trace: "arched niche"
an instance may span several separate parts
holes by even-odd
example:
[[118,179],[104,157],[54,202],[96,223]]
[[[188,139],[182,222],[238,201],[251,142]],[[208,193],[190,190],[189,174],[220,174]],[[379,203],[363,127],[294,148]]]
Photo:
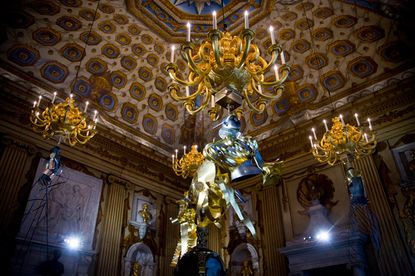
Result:
[[151,276],[155,275],[155,266],[154,257],[152,252],[150,248],[145,243],[139,242],[134,244],[129,248],[125,257],[124,258],[124,264],[123,275],[128,276],[133,275],[132,270],[134,263],[139,263],[140,267],[140,276]]
[[233,276],[233,275],[238,276],[240,275],[243,265],[244,261],[248,261],[250,264],[254,275],[259,275],[259,260],[258,253],[256,249],[252,244],[248,243],[242,243],[235,247],[235,248],[231,254],[230,263],[230,275]]

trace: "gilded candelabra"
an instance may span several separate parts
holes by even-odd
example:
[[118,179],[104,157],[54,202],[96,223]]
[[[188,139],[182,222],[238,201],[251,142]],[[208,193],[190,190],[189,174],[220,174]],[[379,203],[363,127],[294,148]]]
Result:
[[204,157],[202,153],[198,152],[197,145],[192,145],[191,149],[187,154],[186,151],[186,147],[184,147],[184,154],[179,160],[178,155],[178,150],[176,149],[175,155],[172,155],[172,167],[177,176],[181,176],[185,179],[188,177],[193,177],[196,171],[202,163],[204,161]]
[[72,94],[63,102],[59,103],[55,103],[56,91],[51,102],[43,111],[40,106],[40,102],[43,96],[39,96],[39,101],[35,101],[31,112],[30,119],[33,130],[38,133],[41,133],[44,139],[48,139],[56,136],[67,141],[69,145],[73,146],[77,143],[84,144],[90,140],[96,133],[97,113],[95,109],[93,120],[88,119],[86,112],[87,112],[88,102],[86,102],[83,112],[80,111],[74,104],[74,100]]
[[[268,52],[271,56],[269,63],[261,57],[258,46],[252,43],[255,33],[249,29],[248,17],[245,13],[245,26],[240,36],[233,36],[228,31],[223,32],[217,29],[215,12],[213,18],[213,29],[208,33],[208,37],[197,48],[190,40],[190,23],[188,23],[187,41],[181,47],[181,54],[189,69],[187,80],[181,79],[177,74],[178,68],[174,61],[174,46],[172,46],[170,63],[165,68],[174,82],[168,86],[170,94],[175,101],[183,102],[185,109],[192,115],[210,106],[208,111],[212,120],[218,119],[218,112],[221,106],[232,110],[238,108],[244,101],[252,111],[259,113],[264,111],[269,100],[276,100],[280,97],[284,89],[284,83],[289,75],[290,69],[285,63],[285,59],[281,47],[275,42],[274,31],[270,26],[271,41],[272,45],[268,48]],[[265,81],[265,75],[272,67],[276,78],[270,81]],[[280,54],[282,65],[280,69],[276,66],[276,60]],[[195,92],[191,93],[189,87],[195,87]],[[185,91],[181,90],[179,84],[185,86]],[[281,70],[282,76],[278,75]]]
[[370,154],[374,151],[376,144],[375,136],[372,130],[372,127],[370,119],[368,119],[368,131],[365,133],[362,126],[361,128],[357,113],[355,115],[357,126],[344,123],[342,115],[339,116],[332,119],[333,124],[330,130],[328,129],[326,120],[323,120],[326,131],[320,141],[317,138],[316,133],[314,128],[312,128],[313,136],[309,136],[313,155],[320,162],[324,163],[326,162],[330,165],[334,165],[339,160],[344,160],[347,156],[353,160]]

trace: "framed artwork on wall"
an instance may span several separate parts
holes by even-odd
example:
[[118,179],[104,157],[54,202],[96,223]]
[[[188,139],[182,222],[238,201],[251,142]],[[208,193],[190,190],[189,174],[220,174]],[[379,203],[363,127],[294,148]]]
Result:
[[25,212],[17,238],[24,241],[31,242],[46,243],[46,235],[48,244],[58,246],[64,245],[65,239],[72,237],[76,237],[80,239],[82,250],[92,250],[92,246],[103,184],[102,180],[78,171],[63,166],[62,172],[53,178],[47,196],[45,186],[38,181],[48,161],[42,158],[38,165],[35,177],[26,207]]
[[408,186],[415,185],[415,142],[407,144],[392,149],[393,155],[401,177],[401,186]]

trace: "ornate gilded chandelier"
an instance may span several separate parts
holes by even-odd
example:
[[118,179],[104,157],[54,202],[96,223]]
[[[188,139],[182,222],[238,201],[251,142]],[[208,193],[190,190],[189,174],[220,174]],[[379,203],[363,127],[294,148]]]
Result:
[[48,139],[54,137],[59,137],[59,141],[63,140],[67,141],[69,145],[73,146],[77,143],[84,144],[92,138],[96,133],[96,126],[98,119],[98,113],[95,109],[92,121],[88,119],[87,110],[89,103],[87,100],[83,112],[82,112],[75,106],[72,93],[63,103],[55,103],[57,93],[54,91],[52,102],[43,111],[40,107],[40,103],[43,96],[39,96],[39,100],[34,102],[30,118],[33,130],[38,133],[41,133],[44,139]]
[[185,179],[188,177],[193,177],[196,171],[202,163],[204,161],[204,157],[202,153],[198,152],[197,145],[192,145],[191,150],[186,154],[186,146],[183,147],[183,155],[179,160],[178,156],[178,152],[177,148],[172,156],[172,167],[177,176],[181,176]]
[[357,127],[349,124],[345,124],[341,113],[339,116],[332,119],[333,125],[329,131],[326,120],[323,120],[325,128],[325,132],[321,140],[317,139],[316,131],[313,127],[312,130],[313,135],[309,137],[313,155],[318,161],[324,163],[326,162],[330,165],[334,165],[339,160],[344,160],[346,156],[352,159],[352,160],[361,158],[372,153],[376,146],[375,136],[372,130],[371,120],[367,118],[368,126],[368,131],[365,132],[359,121],[358,114],[354,114],[357,123]]
[[[59,138],[58,143],[65,141],[71,146],[78,144],[76,143],[84,144],[90,140],[96,133],[96,127],[98,119],[98,113],[95,109],[92,120],[89,117],[87,113],[89,103],[87,100],[82,112],[75,105],[75,101],[71,92],[64,102],[59,103],[55,103],[57,92],[54,92],[52,100],[46,108],[42,111],[40,104],[42,97],[40,95],[38,101],[34,101],[33,107],[31,112],[30,119],[33,130],[38,133],[41,133],[44,139],[49,139],[53,137]],[[78,79],[81,64],[86,52],[87,43],[92,31],[92,29],[96,20],[97,12],[101,1],[99,0],[96,6],[93,20],[89,28],[89,32],[85,39],[83,48],[82,57],[79,62],[74,80]]]
[[[208,34],[208,38],[202,41],[198,47],[191,42],[191,24],[187,23],[187,40],[181,47],[181,53],[188,66],[189,72],[187,80],[182,79],[177,75],[178,67],[174,62],[174,45],[172,46],[170,63],[165,68],[174,82],[168,86],[170,94],[174,100],[182,102],[185,108],[190,114],[194,114],[210,106],[208,111],[212,120],[218,119],[218,112],[221,107],[233,110],[241,107],[244,101],[250,109],[258,113],[265,111],[268,101],[279,99],[284,89],[283,85],[289,75],[290,69],[285,63],[284,55],[281,48],[275,41],[274,28],[270,26],[271,46],[267,49],[272,58],[268,62],[260,56],[260,52],[258,46],[252,43],[255,33],[249,29],[248,12],[244,14],[245,24],[240,36],[232,36],[227,30],[223,32],[217,29],[216,12],[213,12],[213,28]],[[271,69],[275,70],[271,80],[267,81],[265,76]],[[281,58],[281,68],[276,63],[279,54]],[[179,84],[185,86],[184,91],[180,88]],[[194,87],[194,93],[189,87]]]

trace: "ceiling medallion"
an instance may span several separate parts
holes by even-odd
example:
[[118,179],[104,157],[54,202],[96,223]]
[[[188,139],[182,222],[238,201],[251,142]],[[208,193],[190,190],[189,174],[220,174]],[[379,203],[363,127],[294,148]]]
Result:
[[[227,30],[223,32],[217,29],[216,13],[213,12],[213,28],[208,34],[208,39],[204,40],[196,53],[195,46],[191,41],[191,24],[187,23],[187,41],[182,45],[181,50],[190,72],[186,81],[178,77],[178,65],[174,63],[174,45],[172,46],[170,63],[165,68],[174,82],[168,86],[170,94],[174,100],[182,102],[185,108],[190,114],[194,114],[207,108],[211,119],[216,121],[221,107],[230,110],[238,109],[237,112],[242,112],[244,102],[251,111],[262,113],[270,100],[275,100],[279,99],[284,89],[284,83],[289,75],[290,69],[285,63],[285,57],[280,46],[276,43],[273,26],[269,29],[271,36],[271,46],[267,49],[272,58],[268,62],[260,56],[260,52],[258,46],[252,43],[255,33],[249,29],[248,12],[245,12],[244,28],[240,36],[232,36]],[[274,69],[272,81],[265,81],[265,75],[272,68]],[[279,55],[282,64],[279,69],[276,62]],[[180,85],[185,86],[184,91],[180,89]],[[250,100],[257,97],[255,101]]]

